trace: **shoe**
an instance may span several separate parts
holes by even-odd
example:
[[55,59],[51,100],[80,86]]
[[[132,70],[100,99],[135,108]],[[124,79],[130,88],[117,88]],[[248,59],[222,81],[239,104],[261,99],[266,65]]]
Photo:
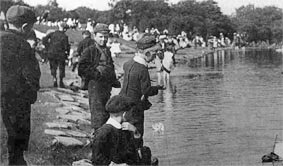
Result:
[[58,87],[57,81],[54,81],[53,83],[53,87]]
[[159,162],[158,158],[154,157],[152,157],[151,161],[151,165],[153,166],[154,164],[155,166],[159,164]]
[[59,87],[61,88],[65,88],[65,86],[63,82],[61,81],[60,80]]

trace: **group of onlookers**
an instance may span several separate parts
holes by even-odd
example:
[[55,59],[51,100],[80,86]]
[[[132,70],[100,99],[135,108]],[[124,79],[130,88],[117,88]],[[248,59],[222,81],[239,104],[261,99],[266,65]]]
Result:
[[[145,35],[137,41],[137,51],[134,57],[124,64],[124,77],[122,85],[118,79],[115,72],[114,65],[110,50],[107,46],[110,31],[107,24],[97,23],[93,30],[93,40],[89,31],[83,31],[84,38],[80,43],[77,51],[80,57],[78,63],[78,74],[82,79],[83,84],[82,89],[88,90],[92,132],[93,137],[92,144],[92,156],[91,160],[93,165],[154,165],[158,164],[158,160],[152,157],[150,148],[145,146],[143,142],[144,124],[144,111],[149,109],[152,105],[148,99],[150,96],[157,95],[159,90],[163,90],[163,85],[152,86],[147,66],[149,62],[154,60],[158,52],[162,49],[155,36],[149,35]],[[1,115],[8,134],[7,146],[8,150],[8,159],[9,165],[27,165],[24,156],[24,152],[28,147],[30,134],[31,114],[31,106],[37,99],[37,92],[40,88],[39,81],[41,74],[38,61],[35,56],[34,43],[30,41],[34,39],[35,34],[32,30],[33,25],[37,20],[33,11],[28,7],[16,5],[9,8],[7,12],[7,19],[9,27],[1,30]],[[68,39],[65,33],[68,27],[64,21],[58,24],[59,29],[48,34],[41,40],[47,51],[47,56],[53,78],[53,85],[56,89],[58,85],[57,76],[57,70],[59,67],[59,87],[64,88],[65,86],[63,80],[65,76],[65,62],[70,51],[70,47]],[[110,98],[112,88],[121,88],[120,94]]]

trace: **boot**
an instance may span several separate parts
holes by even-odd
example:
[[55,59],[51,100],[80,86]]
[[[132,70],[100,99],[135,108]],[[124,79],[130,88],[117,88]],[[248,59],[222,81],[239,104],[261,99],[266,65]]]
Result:
[[65,88],[65,86],[63,82],[63,79],[60,79],[59,86],[61,88]]
[[54,77],[53,80],[53,87],[58,87],[57,80],[58,79]]

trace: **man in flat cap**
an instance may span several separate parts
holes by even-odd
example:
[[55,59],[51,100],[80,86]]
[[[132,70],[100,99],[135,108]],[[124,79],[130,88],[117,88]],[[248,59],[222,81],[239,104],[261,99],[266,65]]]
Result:
[[85,78],[85,83],[88,88],[89,97],[89,101],[91,116],[91,125],[94,131],[95,130],[102,126],[108,119],[109,115],[105,110],[105,105],[111,95],[112,86],[113,87],[117,88],[121,86],[119,81],[117,80],[114,68],[113,60],[111,56],[111,53],[109,49],[106,45],[108,40],[109,32],[108,25],[99,23],[94,27],[94,37],[95,43],[84,50],[80,58],[79,62],[78,73],[80,77]]
[[58,87],[57,76],[57,68],[59,68],[59,87],[64,88],[65,86],[63,82],[63,78],[65,77],[65,62],[68,58],[68,56],[70,51],[70,47],[68,37],[65,33],[67,31],[68,27],[67,23],[62,22],[58,24],[59,29],[55,31],[50,33],[42,39],[42,43],[44,44],[47,50],[47,54],[50,66],[51,72],[52,77],[53,75],[53,85],[54,87]]
[[[83,50],[90,46],[94,44],[95,40],[94,42],[94,39],[92,39],[90,31],[86,30],[82,32],[83,40],[79,42],[77,49],[78,57],[81,57]],[[72,71],[75,71],[76,67],[78,64],[78,62],[75,62],[73,65]],[[82,89],[87,89],[87,87],[86,87]]]
[[[143,137],[144,129],[144,110],[148,110],[151,105],[151,103],[147,100],[148,96],[153,96],[158,94],[158,90],[163,89],[163,87],[159,86],[151,86],[150,78],[147,66],[149,62],[151,62],[155,57],[157,51],[161,49],[160,45],[156,43],[156,40],[154,36],[145,36],[137,41],[137,46],[138,50],[134,58],[126,62],[123,67],[124,73],[124,80],[122,88],[119,94],[125,96],[132,98],[137,105],[131,109],[125,118],[136,127]],[[143,143],[142,136],[138,143],[138,147],[142,147]]]
[[35,57],[30,45],[26,40],[26,37],[30,32],[36,20],[35,13],[28,7],[16,5],[9,8],[6,14],[9,27],[10,28],[0,33],[1,39],[1,81],[1,115],[8,134],[7,144],[9,157],[8,156],[9,165],[26,165],[23,152],[27,150],[30,136],[30,122],[31,106],[37,99],[37,92],[39,89],[39,80],[41,75],[38,62]]

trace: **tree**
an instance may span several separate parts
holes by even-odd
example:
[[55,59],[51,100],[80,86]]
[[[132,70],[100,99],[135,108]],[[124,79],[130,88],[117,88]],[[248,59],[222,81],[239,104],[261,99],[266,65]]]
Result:
[[262,41],[268,41],[272,43],[277,43],[281,41],[282,41],[283,28],[282,27],[282,9],[273,6],[269,6],[262,8],[257,8],[253,5],[248,5],[246,6],[241,6],[240,8],[236,9],[236,14],[232,19],[232,20],[237,27],[237,31],[242,32],[246,32],[248,35],[247,39],[249,43],[250,42],[255,41],[255,42]]

